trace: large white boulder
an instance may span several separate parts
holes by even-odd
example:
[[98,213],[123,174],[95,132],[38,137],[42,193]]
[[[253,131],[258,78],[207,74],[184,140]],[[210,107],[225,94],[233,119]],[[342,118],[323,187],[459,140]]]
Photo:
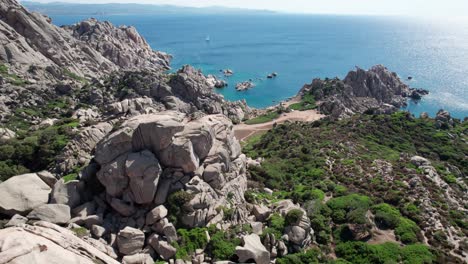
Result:
[[250,234],[252,235],[247,235],[242,238],[243,247],[237,245],[236,250],[236,254],[238,257],[240,262],[246,262],[249,260],[254,260],[258,264],[266,264],[270,263],[270,254],[263,244],[262,244],[259,236],[255,234]]
[[0,184],[0,213],[3,213],[12,216],[17,213],[22,215],[26,214],[35,208],[48,202],[51,189],[36,173],[30,173],[32,174],[27,174],[15,176]]
[[126,173],[130,180],[130,188],[132,192],[134,201],[139,204],[144,204],[151,203],[153,200],[156,192],[159,179],[162,170],[160,165],[154,154],[149,151],[145,150],[145,151],[129,154],[126,163]]

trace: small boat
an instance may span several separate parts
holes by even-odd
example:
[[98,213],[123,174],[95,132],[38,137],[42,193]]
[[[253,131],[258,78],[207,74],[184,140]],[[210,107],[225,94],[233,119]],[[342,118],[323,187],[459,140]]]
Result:
[[210,42],[210,36],[208,35],[205,40],[207,41],[205,42]]

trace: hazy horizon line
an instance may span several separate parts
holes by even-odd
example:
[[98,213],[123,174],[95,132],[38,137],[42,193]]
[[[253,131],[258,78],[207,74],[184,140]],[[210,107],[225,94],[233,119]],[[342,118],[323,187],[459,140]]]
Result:
[[[32,3],[44,5],[55,4],[66,4],[79,5],[128,5],[151,6],[163,6],[168,7],[189,8],[199,10],[205,9],[216,8],[231,10],[244,10],[252,12],[256,11],[261,12],[275,14],[303,15],[324,15],[347,16],[369,16],[392,17],[424,18],[434,18],[433,16],[428,17],[415,14],[398,14],[396,13],[392,14],[370,13],[343,13],[339,12],[335,13],[329,12],[303,12],[283,11],[271,9],[261,9],[245,7],[233,7],[221,5],[193,6],[172,4],[143,3],[131,2],[133,1],[125,2],[119,2],[107,1],[103,3],[84,2],[80,2],[70,1],[68,2],[51,0],[17,0],[21,3]],[[466,19],[468,19],[468,16],[451,16],[449,17],[441,15],[434,17],[437,18]]]

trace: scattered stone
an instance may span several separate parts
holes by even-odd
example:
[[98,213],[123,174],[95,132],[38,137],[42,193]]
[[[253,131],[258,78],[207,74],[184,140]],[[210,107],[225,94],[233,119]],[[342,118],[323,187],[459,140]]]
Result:
[[125,255],[130,255],[135,254],[142,250],[143,246],[144,246],[145,236],[143,232],[137,229],[130,227],[127,226],[122,230],[118,233],[117,239],[117,243],[119,250],[119,252]]
[[171,258],[175,255],[177,250],[171,245],[168,242],[161,239],[159,235],[154,234],[149,237],[148,242],[154,250],[158,253],[161,258],[165,260],[169,260]]
[[151,225],[164,218],[168,215],[168,211],[165,206],[161,205],[156,207],[152,210],[146,215],[146,225]]
[[226,70],[222,70],[223,74],[228,77],[233,75],[234,74],[233,70],[229,69],[224,69]]
[[124,256],[122,259],[122,263],[125,264],[153,264],[156,262],[151,258],[150,254],[136,254],[132,255]]
[[254,205],[253,208],[253,213],[255,216],[257,221],[262,222],[266,221],[269,216],[270,216],[271,212],[271,210],[266,206],[262,204],[260,205]]
[[91,230],[92,233],[95,237],[100,238],[105,234],[106,230],[104,227],[97,225],[93,224],[95,225],[92,225]]
[[163,233],[169,243],[175,242],[178,240],[177,231],[176,229],[172,223],[169,223],[163,227]]
[[70,208],[68,205],[60,204],[47,204],[34,208],[27,216],[28,219],[41,220],[56,224],[64,224],[68,222],[71,218],[70,212]]
[[16,226],[24,224],[28,221],[28,218],[22,216],[18,214],[15,214],[5,225],[5,227],[9,227]]
[[259,222],[254,222],[250,223],[250,224],[252,228],[252,231],[254,234],[261,235],[263,231],[263,223]]
[[237,83],[235,87],[237,91],[241,91],[248,90],[256,86],[255,85],[253,82],[249,81],[244,81],[246,82]]
[[431,164],[431,163],[428,159],[418,156],[415,156],[411,157],[411,163],[418,167],[425,166],[430,166]]

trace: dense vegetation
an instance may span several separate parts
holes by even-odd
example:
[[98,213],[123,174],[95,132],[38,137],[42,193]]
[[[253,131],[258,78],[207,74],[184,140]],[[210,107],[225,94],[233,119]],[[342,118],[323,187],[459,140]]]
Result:
[[[69,104],[65,99],[55,99],[48,102],[43,105],[32,106],[27,108],[16,108],[14,115],[10,116],[8,121],[4,127],[16,132],[16,138],[2,141],[0,147],[0,180],[4,181],[12,176],[24,173],[43,170],[53,165],[54,159],[71,139],[76,135],[74,130],[79,124],[78,120],[71,119],[72,111]],[[38,118],[46,118],[55,119],[54,125],[31,125]]]
[[[340,121],[321,121],[310,124],[292,123],[277,126],[267,133],[250,139],[244,150],[251,158],[263,157],[262,167],[250,167],[251,178],[255,183],[277,190],[271,195],[251,191],[246,194],[246,200],[260,200],[273,202],[283,199],[291,199],[306,208],[309,217],[322,253],[334,252],[342,263],[425,263],[454,261],[443,253],[453,249],[447,246],[445,233],[441,230],[429,235],[429,243],[439,250],[434,251],[423,244],[421,229],[425,227],[417,194],[405,182],[415,175],[424,175],[422,171],[409,161],[412,156],[419,155],[431,160],[433,165],[446,182],[462,197],[468,171],[468,161],[466,157],[468,150],[467,140],[468,122],[455,121],[454,126],[438,126],[434,119],[418,119],[405,112],[399,112],[392,115],[363,115]],[[439,212],[452,224],[461,228],[462,232],[468,235],[466,215],[447,205],[441,189],[428,180],[423,185],[430,190],[429,196]],[[383,244],[372,245],[365,243],[375,228],[391,232],[396,238]],[[315,256],[293,255],[280,259],[277,263],[307,263],[300,258],[313,259],[308,263],[324,263]],[[270,227],[267,232],[282,232]],[[403,248],[399,243],[408,245]],[[393,168],[386,171],[386,167]]]

